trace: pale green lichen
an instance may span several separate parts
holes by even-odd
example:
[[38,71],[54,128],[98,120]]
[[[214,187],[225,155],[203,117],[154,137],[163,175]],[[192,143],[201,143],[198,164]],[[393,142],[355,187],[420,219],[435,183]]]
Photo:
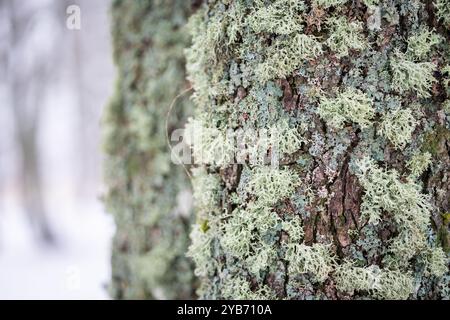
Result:
[[449,99],[445,101],[444,101],[443,105],[443,109],[445,113],[449,116],[450,116],[450,99]]
[[198,167],[200,168],[194,168],[191,170],[193,175],[193,196],[196,206],[197,210],[201,213],[200,217],[203,217],[203,213],[207,213],[206,217],[207,216],[214,211],[220,198],[219,192],[220,188],[220,178],[213,174],[208,174],[204,168]]
[[186,256],[192,259],[195,264],[195,268],[194,272],[196,276],[204,277],[214,270],[215,262],[211,255],[211,244],[212,238],[211,233],[213,232],[209,230],[205,232],[202,229],[201,225],[194,224],[191,229],[190,237],[191,243],[186,254]]
[[357,175],[364,190],[363,202],[361,206],[361,219],[367,220],[370,224],[378,224],[382,219],[384,211],[391,215],[397,226],[398,230],[398,235],[391,242],[388,251],[391,254],[385,257],[384,262],[393,267],[403,267],[407,265],[409,260],[420,253],[423,249],[427,248],[427,233],[430,223],[431,207],[428,197],[420,192],[420,186],[411,181],[406,182],[402,182],[396,170],[385,170],[380,168],[371,160],[367,156],[357,162],[358,171]]
[[269,208],[262,208],[251,205],[246,209],[238,209],[234,210],[231,216],[224,225],[220,242],[226,253],[234,257],[240,258],[250,272],[257,275],[261,270],[267,269],[273,262],[277,255],[273,243],[268,243],[266,238],[276,234],[280,228],[281,224],[281,219]]
[[216,84],[221,75],[220,68],[218,68],[219,72],[212,75],[207,75],[204,68],[209,64],[216,64],[218,60],[217,56],[218,54],[220,43],[224,41],[223,37],[224,21],[217,17],[211,17],[209,21],[203,21],[203,11],[201,9],[189,19],[188,30],[192,37],[192,45],[186,51],[186,68],[188,72],[188,79],[196,89],[193,98],[196,103],[202,105],[207,105],[208,97],[215,94],[216,86],[211,86],[210,77],[214,78]]
[[407,39],[408,45],[406,55],[410,57],[414,60],[421,60],[427,57],[430,52],[432,47],[440,43],[441,37],[434,32],[424,28],[412,35]]
[[320,103],[317,111],[320,117],[329,125],[335,128],[341,128],[344,122],[348,121],[357,123],[362,128],[369,126],[375,113],[372,100],[366,94],[359,90],[352,88],[348,88],[343,92],[338,94],[336,98],[328,98],[323,95],[320,99]]
[[426,251],[422,256],[424,263],[425,267],[425,271],[427,275],[431,275],[437,277],[441,277],[447,272],[448,268],[449,261],[447,255],[441,247],[434,247],[436,248],[431,248]]
[[289,241],[292,243],[296,243],[301,242],[304,236],[304,232],[301,219],[297,216],[293,216],[290,220],[284,221],[282,223],[282,229],[287,233],[289,237]]
[[431,163],[432,156],[429,152],[425,152],[423,153],[415,153],[408,162],[407,165],[411,173],[410,172],[410,177],[415,178],[419,177],[429,166]]
[[275,296],[271,289],[266,286],[261,286],[257,289],[252,291],[250,287],[249,281],[242,277],[238,276],[228,276],[225,280],[222,288],[221,293],[224,299],[243,300],[267,300],[274,299]]
[[258,65],[256,72],[257,77],[263,82],[276,78],[283,78],[290,74],[306,60],[311,60],[316,58],[322,54],[322,46],[316,37],[300,33],[298,33],[288,39],[277,39],[274,44],[267,49],[266,58],[264,62]]
[[266,7],[263,7],[256,10],[249,16],[247,21],[249,25],[256,33],[265,32],[273,33],[281,35],[285,35],[301,31],[303,29],[301,12],[305,9],[304,1],[294,0],[278,0]]
[[312,3],[317,6],[324,8],[328,8],[334,6],[339,6],[349,1],[347,0],[313,0]]
[[235,147],[233,137],[231,132],[225,132],[214,127],[207,126],[204,121],[190,118],[185,127],[185,142],[191,146],[194,160],[196,164],[209,164],[219,166],[223,166],[233,162],[234,158]]
[[257,130],[253,128],[248,128],[245,130],[226,130],[220,129],[206,125],[206,121],[191,118],[185,127],[185,141],[191,148],[195,164],[205,164],[223,167],[236,161],[239,163],[244,163],[248,162],[253,165],[261,165],[265,163],[267,151],[270,150],[273,157],[277,161],[284,155],[293,153],[301,148],[301,146],[305,141],[299,133],[297,128],[290,127],[286,119],[282,119],[267,128],[260,128]]
[[357,51],[365,49],[367,46],[367,42],[362,33],[363,29],[362,23],[355,21],[349,22],[346,17],[332,17],[327,20],[326,24],[328,25],[330,31],[330,35],[326,41],[327,46],[333,51],[335,52],[337,57],[341,58],[350,54],[350,50],[357,50]]
[[270,206],[275,204],[280,200],[291,195],[300,184],[300,179],[297,173],[289,169],[281,169],[264,166],[265,167],[257,167],[252,169],[250,179],[246,187],[245,192],[254,198],[258,206]]
[[382,136],[386,138],[398,149],[403,149],[407,143],[411,141],[412,133],[414,132],[417,122],[414,117],[412,113],[411,109],[397,109],[383,115],[382,120],[380,124],[379,132]]
[[405,273],[397,270],[392,270],[380,269],[377,265],[373,265],[366,267],[355,267],[352,262],[346,261],[338,266],[334,275],[337,289],[341,291],[346,292],[353,295],[355,291],[364,291],[370,294],[372,297],[380,299],[399,300],[407,299],[414,291],[414,278],[410,272]]
[[392,80],[392,89],[400,93],[405,93],[413,90],[419,97],[426,98],[431,97],[430,91],[433,84],[437,81],[433,76],[433,71],[437,68],[432,62],[415,62],[408,60],[405,54],[396,51],[391,58],[390,63],[393,77]]
[[437,15],[441,21],[442,20],[449,28],[450,26],[450,1],[448,0],[435,0],[434,4],[437,11]]
[[289,274],[292,275],[310,273],[317,282],[322,282],[326,280],[329,274],[333,271],[335,263],[335,259],[330,249],[330,246],[318,243],[314,243],[311,247],[304,244],[294,243],[288,243],[286,251],[285,258],[289,263]]
[[274,166],[284,155],[292,154],[300,149],[305,140],[299,133],[298,129],[294,127],[290,127],[286,118],[278,121],[273,125],[268,128],[260,128],[257,130],[250,127],[245,130],[238,130],[235,132],[236,140],[237,153],[236,157],[240,163],[244,163],[247,161],[252,165],[263,165],[266,161],[267,152],[270,150],[271,158],[271,162]]

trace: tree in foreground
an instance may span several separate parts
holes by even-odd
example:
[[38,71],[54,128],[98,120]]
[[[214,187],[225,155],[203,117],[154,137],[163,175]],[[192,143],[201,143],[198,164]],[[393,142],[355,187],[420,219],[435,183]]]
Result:
[[450,172],[450,2],[446,0],[425,1],[329,0],[300,1],[296,0],[216,0],[207,2],[190,20],[193,44],[188,51],[188,73],[195,92],[196,116],[187,126],[188,132],[198,130],[192,142],[193,154],[202,164],[194,170],[194,197],[197,209],[197,222],[193,227],[188,255],[195,261],[195,272],[201,279],[199,294],[201,298],[269,299],[352,299],[365,298],[388,299],[430,299],[449,298],[448,254],[449,250]]
[[[188,244],[189,227],[191,223],[190,184],[182,168],[171,164],[169,151],[166,142],[166,115],[174,97],[186,87],[183,50],[188,41],[188,35],[183,28],[191,9],[189,0],[114,1],[112,8],[112,27],[114,54],[118,75],[114,97],[107,108],[104,121],[104,148],[107,155],[105,162],[105,177],[108,190],[105,196],[106,209],[113,214],[117,228],[113,243],[111,297],[121,299],[192,298],[194,294],[194,280],[192,264],[185,256]],[[188,99],[180,99],[168,121],[169,132],[180,126],[191,109]]]

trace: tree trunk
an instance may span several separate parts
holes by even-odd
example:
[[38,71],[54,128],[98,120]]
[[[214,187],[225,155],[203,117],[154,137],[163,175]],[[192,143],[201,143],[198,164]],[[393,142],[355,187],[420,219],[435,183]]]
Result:
[[107,210],[114,214],[117,227],[113,245],[111,295],[118,299],[192,298],[194,293],[194,280],[192,264],[184,255],[188,245],[189,226],[191,222],[190,185],[183,168],[171,164],[169,150],[166,140],[166,117],[168,116],[169,133],[184,122],[191,109],[188,98],[178,99],[172,114],[166,115],[175,96],[187,87],[185,78],[183,50],[189,36],[182,29],[191,10],[189,1],[179,0],[162,1],[148,0],[144,1],[114,1],[112,9],[112,28],[115,61],[118,69],[118,77],[115,94],[106,111],[104,125],[104,147],[107,154],[105,165],[105,177],[108,190],[105,197]]
[[55,237],[48,221],[45,203],[42,193],[42,182],[39,163],[38,136],[40,125],[40,115],[52,71],[52,66],[48,61],[55,61],[54,57],[46,56],[46,60],[41,58],[42,52],[37,53],[26,65],[20,58],[30,39],[30,32],[34,19],[39,16],[40,7],[30,8],[13,1],[7,1],[3,4],[8,7],[10,22],[10,45],[7,63],[7,74],[15,129],[16,141],[19,147],[20,167],[20,179],[21,197],[23,198],[24,210],[31,225],[32,230],[37,239],[46,245],[54,245],[56,241]]
[[196,119],[187,126],[188,132],[198,132],[191,137],[193,154],[199,164],[195,170],[194,195],[197,211],[197,224],[193,225],[192,240],[188,255],[195,261],[197,275],[202,278],[198,295],[203,298],[275,299],[430,299],[449,298],[448,254],[449,250],[450,96],[449,0],[428,1],[326,0],[301,1],[295,0],[218,0],[208,2],[192,18],[192,44],[188,52],[188,73],[195,91]]

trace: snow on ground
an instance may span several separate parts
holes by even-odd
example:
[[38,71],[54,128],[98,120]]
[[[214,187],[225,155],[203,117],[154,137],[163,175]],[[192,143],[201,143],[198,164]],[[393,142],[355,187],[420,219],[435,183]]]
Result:
[[100,202],[84,203],[80,205],[70,205],[57,209],[51,208],[51,224],[56,233],[58,243],[55,248],[44,247],[33,239],[23,212],[17,208],[13,208],[14,202],[8,201],[2,213],[0,223],[0,299],[108,299],[108,294],[105,288],[110,278],[110,247],[111,237],[114,231],[112,217],[104,213]]

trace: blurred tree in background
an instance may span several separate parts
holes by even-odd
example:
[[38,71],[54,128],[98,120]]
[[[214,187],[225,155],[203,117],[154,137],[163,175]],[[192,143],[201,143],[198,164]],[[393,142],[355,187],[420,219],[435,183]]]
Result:
[[[58,14],[63,14],[65,9],[64,2],[41,4],[43,3],[28,4],[7,0],[0,3],[1,9],[6,19],[3,23],[8,35],[3,39],[5,42],[2,62],[12,113],[15,132],[15,142],[18,147],[18,151],[20,162],[19,182],[24,210],[30,222],[36,238],[47,244],[54,243],[54,236],[49,224],[42,192],[42,183],[39,160],[38,134],[40,130],[41,116],[50,84],[56,76],[55,67],[60,59],[59,51],[55,50],[58,42],[61,38],[62,23],[58,25],[55,21]],[[44,35],[38,35],[36,31],[54,26],[54,36],[43,39]],[[41,19],[47,19],[43,24]]]
[[[189,298],[194,297],[194,276],[191,262],[185,257],[192,215],[190,183],[182,166],[172,165],[166,138],[166,117],[173,99],[188,86],[185,74],[185,60],[183,50],[187,46],[189,37],[184,27],[191,11],[191,2],[183,0],[168,0],[122,1],[114,1],[112,8],[112,26],[114,58],[117,66],[118,76],[114,95],[106,111],[104,119],[104,149],[107,155],[104,165],[104,173],[108,190],[105,199],[107,210],[114,215],[117,229],[113,242],[111,296],[118,299]],[[191,111],[191,105],[187,97],[178,100],[168,120],[169,133],[183,124]]]

